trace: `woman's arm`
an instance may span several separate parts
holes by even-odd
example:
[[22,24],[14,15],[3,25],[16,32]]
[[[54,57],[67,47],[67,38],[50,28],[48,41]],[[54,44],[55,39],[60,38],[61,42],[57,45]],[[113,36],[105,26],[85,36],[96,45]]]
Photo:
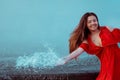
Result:
[[83,54],[81,53],[85,50],[84,49],[79,47],[80,48],[78,48],[69,55],[65,57],[65,63],[69,62],[68,61],[73,59],[77,57],[81,54]]
[[84,52],[84,49],[80,47],[78,48],[70,54],[67,56],[63,58],[57,62],[57,65],[61,65],[65,64],[69,61],[77,57]]

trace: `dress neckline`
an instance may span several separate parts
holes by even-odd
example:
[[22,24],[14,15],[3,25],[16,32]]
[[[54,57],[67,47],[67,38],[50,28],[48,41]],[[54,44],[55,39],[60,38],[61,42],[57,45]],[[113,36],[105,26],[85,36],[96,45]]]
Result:
[[96,47],[102,48],[103,47],[101,37],[102,28],[100,28],[99,37],[101,41],[101,46],[96,45],[92,40],[90,36],[89,37],[88,39],[92,44],[93,45]]

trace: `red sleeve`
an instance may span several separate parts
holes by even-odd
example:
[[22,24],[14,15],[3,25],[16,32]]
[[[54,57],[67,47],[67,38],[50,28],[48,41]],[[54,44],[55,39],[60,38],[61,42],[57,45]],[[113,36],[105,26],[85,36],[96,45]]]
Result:
[[88,44],[84,43],[81,43],[79,47],[83,48],[86,52],[89,52],[89,48]]
[[120,42],[120,29],[116,28],[112,31],[112,35],[113,34],[115,40],[117,40],[117,42]]

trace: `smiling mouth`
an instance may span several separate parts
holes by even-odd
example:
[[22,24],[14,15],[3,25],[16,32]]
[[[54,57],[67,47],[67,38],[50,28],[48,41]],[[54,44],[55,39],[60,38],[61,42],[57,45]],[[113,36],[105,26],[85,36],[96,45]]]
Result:
[[94,25],[92,26],[90,27],[92,28],[96,28],[98,26]]
[[93,24],[95,25],[91,25],[91,27],[97,27],[97,24]]

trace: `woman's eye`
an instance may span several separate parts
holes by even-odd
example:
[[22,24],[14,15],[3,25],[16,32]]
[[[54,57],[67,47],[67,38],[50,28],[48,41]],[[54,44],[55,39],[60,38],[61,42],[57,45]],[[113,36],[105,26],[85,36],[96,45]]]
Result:
[[93,20],[93,22],[96,22],[98,20]]
[[98,20],[95,19],[93,20],[88,21],[88,23],[96,22]]
[[91,21],[88,21],[88,23],[91,23]]

